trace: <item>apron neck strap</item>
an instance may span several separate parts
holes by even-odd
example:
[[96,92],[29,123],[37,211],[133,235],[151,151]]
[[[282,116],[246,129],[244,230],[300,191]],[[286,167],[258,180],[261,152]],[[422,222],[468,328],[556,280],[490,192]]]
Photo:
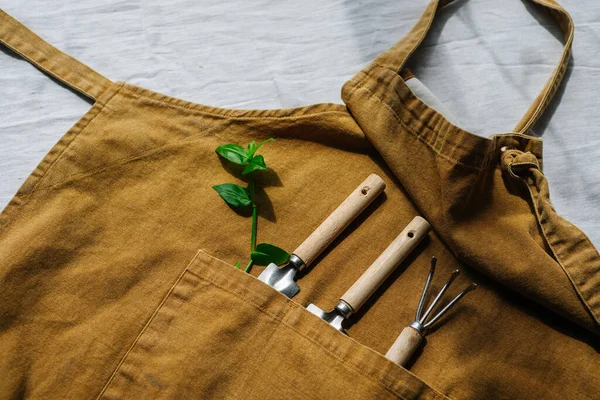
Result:
[[112,85],[112,82],[80,62],[62,52],[46,42],[23,25],[0,9],[0,42],[24,58],[38,68],[63,83],[90,98],[95,100]]
[[[558,23],[563,34],[565,42],[564,49],[557,66],[541,92],[514,129],[515,132],[526,134],[540,117],[550,102],[562,80],[567,69],[574,33],[574,25],[569,13],[554,0],[530,0],[549,9],[551,13]],[[430,29],[438,8],[453,2],[450,0],[432,0],[416,24],[404,38],[374,60],[374,63],[399,73],[403,68],[407,60],[422,42]]]

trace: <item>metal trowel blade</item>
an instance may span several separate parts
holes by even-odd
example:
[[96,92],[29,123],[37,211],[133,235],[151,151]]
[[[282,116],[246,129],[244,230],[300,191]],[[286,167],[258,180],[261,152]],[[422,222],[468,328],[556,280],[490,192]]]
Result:
[[342,323],[346,318],[334,309],[333,311],[329,312],[325,312],[315,305],[311,303],[307,308],[307,310],[322,319],[341,332],[347,334],[342,325]]
[[288,264],[280,269],[276,264],[272,263],[266,267],[258,277],[258,279],[274,288],[289,298],[294,297],[300,290],[294,279],[298,270],[290,264]]

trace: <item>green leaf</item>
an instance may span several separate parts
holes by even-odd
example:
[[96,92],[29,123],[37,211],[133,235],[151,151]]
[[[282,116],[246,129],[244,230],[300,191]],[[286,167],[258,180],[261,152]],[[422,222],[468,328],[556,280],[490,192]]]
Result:
[[267,170],[267,168],[262,155],[258,155],[254,157],[253,157],[251,161],[244,169],[242,173],[244,175],[252,172],[256,170]]
[[253,139],[247,147],[248,147],[247,153],[249,157],[253,157],[253,156],[257,149],[258,148],[256,143]]
[[240,146],[236,144],[226,144],[218,147],[216,150],[217,153],[224,158],[236,164],[245,165],[249,163],[251,158],[248,154],[247,150]]
[[246,188],[235,184],[228,184],[230,183],[213,186],[213,187],[223,199],[230,205],[234,207],[245,207],[251,205],[252,203],[249,192]]
[[239,269],[241,268],[241,264],[238,260],[234,266],[235,268]]
[[252,158],[258,149],[268,142],[271,142],[275,140],[274,138],[270,138],[258,144],[256,144],[254,140],[248,145],[248,150],[247,155],[248,153],[249,158]]
[[258,265],[266,265],[270,263],[273,263],[277,265],[280,265],[284,263],[288,260],[290,256],[287,252],[280,248],[276,246],[266,243],[261,243],[256,246],[255,250],[251,254],[251,259]]

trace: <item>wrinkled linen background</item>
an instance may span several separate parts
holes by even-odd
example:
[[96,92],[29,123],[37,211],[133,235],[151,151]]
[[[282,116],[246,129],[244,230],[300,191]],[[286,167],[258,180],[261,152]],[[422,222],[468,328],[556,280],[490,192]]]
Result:
[[[35,0],[1,0],[0,7],[50,43],[113,80],[122,80],[189,101],[227,108],[286,108],[321,102],[339,103],[342,84],[406,33],[424,10],[428,0],[313,1],[271,0],[176,0],[172,1],[92,0],[65,0],[54,2]],[[440,102],[436,109],[447,114],[463,128],[483,136],[511,131],[548,79],[562,52],[562,36],[557,25],[542,8],[523,0],[458,0],[444,8],[426,41],[408,65]],[[545,154],[544,171],[550,182],[551,197],[558,212],[580,227],[600,248],[600,60],[600,3],[596,0],[560,0],[574,19],[576,30],[572,59],[563,85],[534,132],[544,138]],[[0,57],[0,207],[4,207],[28,175],[63,134],[91,107],[89,101],[55,82],[3,47]]]

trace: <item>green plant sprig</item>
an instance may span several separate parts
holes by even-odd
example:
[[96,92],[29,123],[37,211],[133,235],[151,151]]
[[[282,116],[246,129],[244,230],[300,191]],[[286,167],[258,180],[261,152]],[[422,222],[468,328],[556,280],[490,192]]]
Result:
[[[245,148],[236,144],[225,144],[220,146],[216,149],[216,153],[223,158],[235,164],[243,167],[242,175],[248,175],[249,181],[247,188],[236,184],[228,183],[212,186],[224,201],[232,207],[243,209],[248,207],[252,207],[252,222],[250,242],[250,259],[244,271],[249,272],[254,264],[261,265],[265,265],[272,263],[279,265],[287,261],[290,256],[287,252],[278,247],[268,243],[264,243],[256,244],[258,215],[258,206],[256,200],[256,186],[254,177],[254,173],[258,171],[266,171],[267,167],[263,156],[255,154],[261,146],[275,140],[271,138],[257,144],[254,140]],[[241,268],[241,262],[235,264],[236,268]]]

